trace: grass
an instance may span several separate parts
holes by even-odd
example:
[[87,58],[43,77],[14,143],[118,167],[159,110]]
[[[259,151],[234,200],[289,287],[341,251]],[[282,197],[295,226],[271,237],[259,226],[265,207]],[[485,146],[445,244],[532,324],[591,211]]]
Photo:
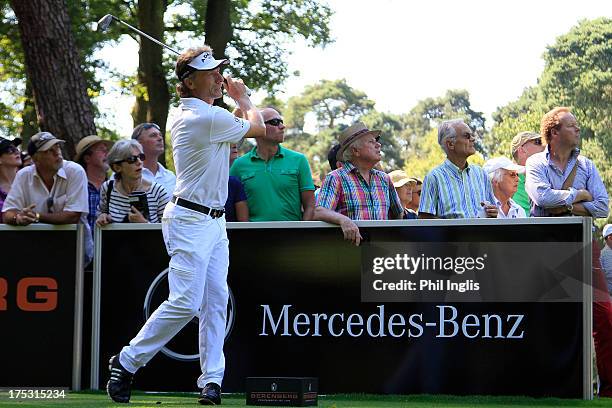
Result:
[[[391,407],[389,408],[468,407],[488,408],[499,407],[612,407],[612,399],[598,399],[591,401],[573,400],[549,398],[543,399],[537,399],[525,397],[496,397],[474,396],[462,397],[456,396],[424,395],[412,395],[406,396],[394,395],[341,394],[320,397],[318,407],[327,408],[359,408],[363,407],[374,408]],[[113,404],[103,392],[79,392],[69,394],[67,398],[62,400],[10,400],[3,394],[0,400],[0,407],[17,407],[21,408],[36,407],[77,407],[81,408],[96,407],[121,407],[125,405]],[[196,394],[150,394],[135,392],[132,397],[129,407],[198,407]],[[246,405],[245,396],[240,394],[223,395],[223,407],[242,407]]]

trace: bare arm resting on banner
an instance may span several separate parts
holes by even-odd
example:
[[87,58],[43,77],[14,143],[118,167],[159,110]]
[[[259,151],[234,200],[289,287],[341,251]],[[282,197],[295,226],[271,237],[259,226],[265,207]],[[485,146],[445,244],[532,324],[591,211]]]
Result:
[[319,220],[334,224],[340,225],[345,239],[350,241],[358,246],[363,238],[360,233],[357,225],[350,219],[344,215],[321,206],[317,206],[315,209],[315,220]]

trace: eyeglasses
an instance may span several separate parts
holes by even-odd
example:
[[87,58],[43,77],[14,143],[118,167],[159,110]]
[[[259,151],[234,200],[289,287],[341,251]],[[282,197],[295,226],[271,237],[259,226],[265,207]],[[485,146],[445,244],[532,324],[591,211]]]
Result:
[[53,209],[54,200],[52,196],[51,196],[47,198],[46,203],[47,208],[48,212],[49,213],[53,213],[52,209]]
[[138,125],[134,132],[132,136],[132,139],[138,139],[144,131],[153,128],[158,129],[156,130],[161,131],[159,126],[157,124],[153,123],[145,123]]
[[140,159],[141,163],[142,162],[144,161],[146,157],[144,153],[141,153],[138,155],[131,156],[125,159],[115,162],[115,164],[119,164],[123,162],[127,162],[128,164],[132,164],[136,163],[136,161]]
[[266,124],[268,124],[272,126],[279,126],[280,124],[284,124],[283,119],[277,118],[273,118],[275,119],[271,119],[264,122]]
[[462,134],[462,137],[468,140],[472,140],[476,139],[477,135],[475,132],[466,132]]
[[421,194],[421,190],[415,191],[417,190],[413,190],[412,193],[415,194],[416,194],[420,196]]
[[540,138],[536,138],[538,139],[532,139],[533,143],[536,145],[537,145],[541,146],[542,144],[542,139]]

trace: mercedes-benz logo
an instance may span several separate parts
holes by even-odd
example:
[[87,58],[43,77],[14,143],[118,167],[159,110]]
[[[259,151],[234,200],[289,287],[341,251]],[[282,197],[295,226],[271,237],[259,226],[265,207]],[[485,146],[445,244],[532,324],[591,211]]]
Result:
[[[145,322],[149,318],[151,314],[159,305],[152,306],[153,299],[157,296],[163,296],[164,299],[167,298],[168,289],[167,288],[167,279],[169,268],[166,268],[154,279],[149,288],[146,295],[143,308]],[[229,296],[228,300],[227,313],[225,332],[225,340],[226,342],[232,331],[235,319],[235,300],[231,288],[228,287]],[[173,359],[181,361],[198,361],[200,357],[199,353],[187,354],[171,350],[168,345],[160,349],[162,353]],[[199,327],[199,320],[196,315],[191,321],[183,330],[189,326],[195,324],[195,328]],[[166,291],[162,294],[160,289]]]
[[271,391],[276,391],[277,389],[277,385],[274,381],[272,384],[271,382]]

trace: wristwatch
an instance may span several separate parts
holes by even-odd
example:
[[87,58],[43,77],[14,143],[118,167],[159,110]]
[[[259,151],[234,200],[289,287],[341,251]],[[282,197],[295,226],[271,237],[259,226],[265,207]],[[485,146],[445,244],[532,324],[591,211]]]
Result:
[[36,216],[35,223],[38,223],[40,220],[40,213],[36,212],[35,215]]
[[571,214],[573,213],[573,204],[570,204],[566,206],[567,211]]

